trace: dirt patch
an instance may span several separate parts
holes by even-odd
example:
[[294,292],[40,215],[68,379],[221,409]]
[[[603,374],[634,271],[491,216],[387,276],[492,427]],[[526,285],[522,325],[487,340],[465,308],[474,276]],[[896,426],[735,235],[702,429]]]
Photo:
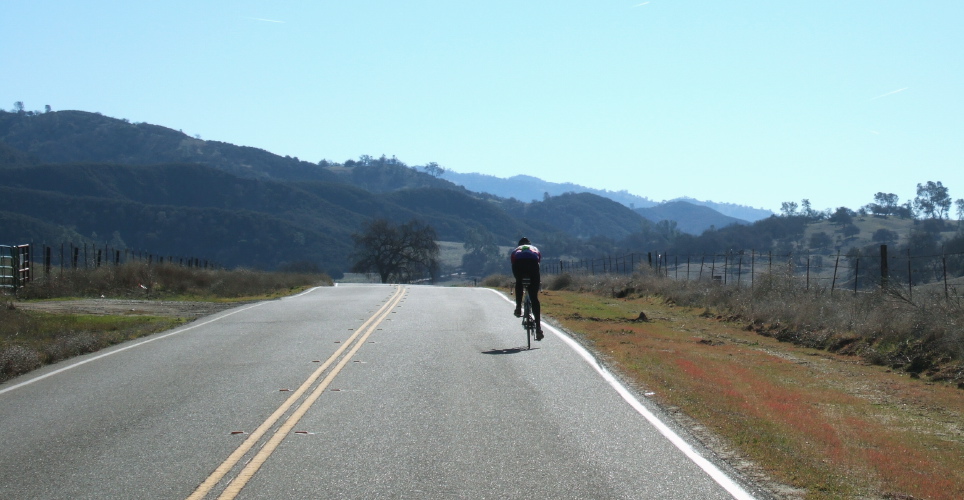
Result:
[[85,299],[17,302],[12,304],[17,309],[64,314],[121,315],[163,316],[183,318],[190,320],[205,316],[242,305],[243,303],[226,303],[182,301],[136,300],[124,299]]

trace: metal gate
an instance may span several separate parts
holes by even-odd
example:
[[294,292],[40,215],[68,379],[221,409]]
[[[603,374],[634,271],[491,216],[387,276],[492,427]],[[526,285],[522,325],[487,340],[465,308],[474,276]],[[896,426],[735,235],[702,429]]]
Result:
[[30,281],[32,277],[30,245],[6,246],[0,244],[0,289],[9,290],[15,290],[23,286]]

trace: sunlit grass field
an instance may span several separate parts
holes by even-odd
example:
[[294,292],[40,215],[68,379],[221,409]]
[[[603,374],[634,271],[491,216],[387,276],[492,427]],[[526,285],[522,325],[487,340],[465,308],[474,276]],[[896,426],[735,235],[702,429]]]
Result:
[[[964,391],[951,384],[929,382],[845,355],[801,347],[759,334],[701,308],[680,307],[654,296],[619,299],[597,294],[549,290],[542,295],[544,313],[586,340],[609,364],[664,406],[675,409],[722,438],[728,447],[757,465],[765,474],[788,487],[780,495],[805,498],[911,498],[964,499]],[[647,320],[638,321],[642,312]]]

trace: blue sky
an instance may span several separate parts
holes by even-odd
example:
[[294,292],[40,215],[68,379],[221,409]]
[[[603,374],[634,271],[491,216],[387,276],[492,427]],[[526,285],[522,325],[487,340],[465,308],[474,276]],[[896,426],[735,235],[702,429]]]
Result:
[[395,156],[413,166],[434,161],[452,170],[508,177],[522,172],[548,180],[630,192],[658,201],[683,196],[777,210],[782,202],[809,199],[815,208],[858,207],[871,202],[876,191],[898,194],[901,202],[914,198],[916,184],[941,180],[954,199],[964,197],[964,2],[958,1],[638,1],[329,1],[291,2],[178,0],[161,2],[0,0],[0,108],[23,100],[28,110],[77,109],[166,126],[208,139],[256,147],[310,161],[354,159],[364,154]]

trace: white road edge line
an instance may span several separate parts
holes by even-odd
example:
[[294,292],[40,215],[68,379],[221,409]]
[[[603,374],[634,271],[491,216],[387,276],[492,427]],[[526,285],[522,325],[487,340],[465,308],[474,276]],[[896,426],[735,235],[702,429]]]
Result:
[[[590,352],[577,342],[557,329],[547,324],[543,324],[544,329],[548,329],[562,340],[600,374],[600,375],[626,402],[649,422],[665,437],[685,455],[735,498],[739,500],[755,500],[755,498],[716,466],[701,455],[676,433],[650,411],[608,370],[600,364]],[[514,301],[503,293],[493,289],[487,289],[514,305]]]
[[264,304],[267,302],[259,302],[200,323],[190,325],[159,336],[150,338],[79,361],[73,362],[72,364],[6,388],[0,390],[0,394],[6,393],[75,368],[90,362],[150,343],[200,327]]
[[[90,362],[121,352],[158,340],[182,333],[214,322],[230,316],[267,303],[267,301],[262,301],[203,322],[191,325],[175,330],[163,335],[145,340],[80,361],[75,362],[69,365],[45,374],[0,390],[0,394],[6,393],[69,370]],[[323,287],[314,287],[296,295],[281,299],[301,297]]]
[[[0,395],[34,383],[93,361],[149,343],[158,340],[182,333],[214,322],[249,309],[260,306],[268,301],[263,301],[225,314],[200,323],[194,324],[175,330],[163,335],[145,340],[80,361],[75,362],[69,365],[34,378],[0,390]],[[304,296],[322,287],[314,287],[299,294],[285,298],[294,298]]]

